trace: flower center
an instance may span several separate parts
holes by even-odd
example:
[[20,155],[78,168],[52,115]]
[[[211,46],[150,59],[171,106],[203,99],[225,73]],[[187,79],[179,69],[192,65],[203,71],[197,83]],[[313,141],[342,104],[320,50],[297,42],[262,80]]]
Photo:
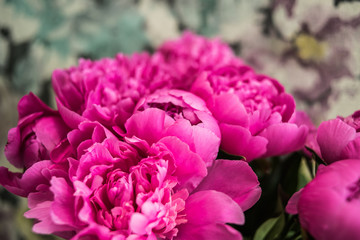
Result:
[[188,195],[186,190],[175,191],[174,188],[177,184],[177,180],[168,173],[172,169],[171,165],[169,171],[169,160],[157,159],[157,155],[142,159],[140,163],[130,168],[129,172],[124,172],[119,169],[111,169],[104,177],[105,181],[94,192],[90,200],[96,213],[96,217],[98,222],[106,226],[113,231],[118,231],[125,235],[132,234],[139,236],[149,236],[161,238],[171,238],[177,234],[177,225],[184,223],[186,219],[183,212],[186,199]]
[[[171,117],[176,120],[179,119],[188,119],[191,124],[192,125],[196,125],[200,123],[201,123],[201,121],[192,110],[185,107],[180,106],[176,105],[171,102],[159,103],[154,102],[150,102],[146,104],[151,108],[157,108],[165,111],[167,115]],[[143,110],[140,107],[139,110]]]

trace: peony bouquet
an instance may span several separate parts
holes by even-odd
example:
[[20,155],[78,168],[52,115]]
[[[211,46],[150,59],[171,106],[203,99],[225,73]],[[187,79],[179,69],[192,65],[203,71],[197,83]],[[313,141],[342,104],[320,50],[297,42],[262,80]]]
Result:
[[164,43],[154,54],[136,53],[130,56],[119,54],[114,57],[95,61],[80,59],[78,66],[53,71],[52,82],[56,97],[57,110],[53,110],[32,93],[23,97],[18,104],[19,124],[9,131],[5,154],[9,162],[23,171],[14,173],[4,167],[0,167],[0,183],[8,192],[27,198],[29,210],[25,214],[26,218],[34,219],[33,232],[40,234],[51,234],[67,239],[102,239],[106,240],[139,239],[149,240],[164,239],[192,240],[199,239],[240,239],[245,238],[266,239],[296,239],[300,237],[320,239],[360,239],[360,161],[360,111],[351,116],[323,122],[317,129],[304,112],[296,111],[294,99],[277,80],[256,72],[233,54],[229,47],[217,39],[207,39],[186,31],[180,39]]

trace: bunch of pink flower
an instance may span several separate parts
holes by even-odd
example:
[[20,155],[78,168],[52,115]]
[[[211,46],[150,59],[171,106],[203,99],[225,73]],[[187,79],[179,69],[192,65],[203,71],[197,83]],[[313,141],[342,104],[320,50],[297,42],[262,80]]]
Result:
[[[178,239],[182,240],[201,239],[242,239],[241,233],[228,224],[242,225],[245,221],[244,212],[251,207],[260,199],[261,191],[257,176],[248,163],[252,160],[287,154],[304,149],[304,144],[310,142],[317,146],[318,155],[330,162],[359,155],[359,114],[329,123],[333,128],[321,125],[316,135],[316,128],[304,120],[305,116],[295,110],[295,100],[277,80],[257,73],[235,56],[229,47],[217,39],[212,40],[187,32],[178,40],[167,42],[153,54],[118,55],[112,59],[103,59],[96,61],[80,60],[79,65],[65,70],[55,70],[52,79],[56,96],[57,110],[52,110],[31,93],[23,97],[18,105],[19,117],[18,126],[10,130],[5,154],[10,163],[19,168],[23,169],[23,173],[14,173],[0,166],[0,182],[8,191],[28,199],[29,210],[24,215],[35,220],[33,231],[42,234],[53,234],[68,239]],[[345,195],[351,197],[351,201],[359,196],[358,182],[355,188]],[[346,134],[346,141],[338,141],[329,134]],[[236,155],[238,160],[222,159],[218,156]],[[299,210],[303,204],[300,197]]]

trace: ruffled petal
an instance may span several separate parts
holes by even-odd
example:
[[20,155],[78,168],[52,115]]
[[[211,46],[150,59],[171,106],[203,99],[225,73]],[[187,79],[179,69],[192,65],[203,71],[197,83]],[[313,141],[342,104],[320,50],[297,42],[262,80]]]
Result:
[[220,142],[220,138],[218,137],[211,131],[209,129],[198,126],[191,126],[190,122],[186,120],[180,119],[167,129],[165,135],[168,136],[175,136],[184,142],[187,143],[192,151],[200,155],[206,164],[210,166],[217,155],[219,148]]
[[26,212],[25,212],[24,216],[27,218],[33,218],[39,220],[39,222],[35,224],[34,225],[32,229],[35,233],[44,234],[52,234],[56,232],[71,231],[73,230],[73,228],[65,225],[60,225],[56,224],[52,221],[50,213],[51,209],[52,202],[50,201],[47,201],[40,203],[35,207]]
[[50,214],[52,219],[54,223],[61,225],[65,225],[73,227],[76,227],[76,223],[74,205],[75,200],[73,195],[75,191],[68,184],[64,178],[59,178],[53,177],[51,180],[51,185],[50,189],[54,195],[54,200],[51,206]]
[[178,177],[179,187],[187,187],[190,193],[199,183],[206,176],[207,172],[206,166],[204,162],[198,154],[192,152],[187,144],[183,142],[176,137],[169,136],[162,139],[159,142],[164,144],[173,154],[175,161],[177,167],[174,175]]

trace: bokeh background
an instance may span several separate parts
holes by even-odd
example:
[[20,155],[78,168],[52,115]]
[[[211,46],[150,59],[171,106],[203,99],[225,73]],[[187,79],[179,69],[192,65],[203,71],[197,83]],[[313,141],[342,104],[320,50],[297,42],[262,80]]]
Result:
[[[8,130],[17,124],[17,101],[25,94],[32,91],[48,104],[54,107],[54,99],[51,87],[51,74],[54,69],[76,65],[79,58],[95,59],[114,56],[118,52],[131,53],[141,51],[153,51],[164,41],[179,37],[185,29],[210,37],[218,37],[229,44],[236,54],[258,71],[278,79],[296,99],[298,108],[307,111],[315,123],[341,115],[348,115],[360,108],[360,2],[348,0],[207,0],[75,0],[0,0],[0,165],[9,167],[3,155],[3,148],[6,143]],[[26,200],[12,196],[0,187],[0,239],[55,239],[50,236],[39,236],[31,233],[31,221],[25,219],[22,215],[26,209]]]

